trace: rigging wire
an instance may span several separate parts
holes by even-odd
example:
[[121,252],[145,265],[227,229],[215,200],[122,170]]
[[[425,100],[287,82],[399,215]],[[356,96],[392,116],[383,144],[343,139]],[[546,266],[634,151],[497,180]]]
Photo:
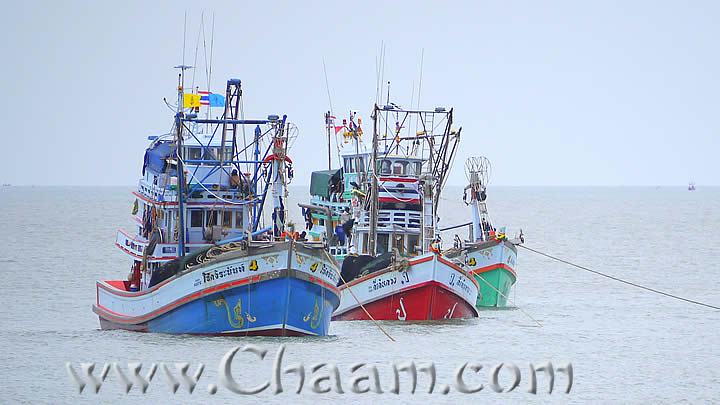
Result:
[[[204,33],[204,16],[202,12],[201,15],[201,21],[200,28],[198,32],[198,36],[196,42],[196,46],[194,59],[193,66],[197,66],[197,60],[201,34]],[[191,83],[191,89],[194,90],[195,88],[195,77],[196,69],[193,69],[193,71]]]
[[[424,48],[421,49],[420,70],[419,81],[418,86],[418,90],[417,105],[416,109],[419,110],[420,108],[420,101],[422,85],[423,66],[424,60]],[[418,125],[418,121],[416,117],[415,128],[415,133],[417,133]],[[412,105],[411,103],[411,107],[412,109]]]
[[634,287],[648,291],[671,298],[689,303],[714,309],[720,310],[720,307],[698,301],[693,300],[645,286],[632,282],[595,270],[573,263],[528,247],[521,244],[522,245],[516,245],[525,249],[540,255],[560,262],[600,276],[620,282]]
[[[332,102],[331,95],[326,67],[325,59],[324,56],[322,60],[323,66],[324,75],[330,110],[330,114],[334,117],[334,110]],[[342,165],[342,161],[340,149],[340,145],[338,141],[337,133],[334,128],[335,124],[333,119],[333,126],[332,130],[335,134],[336,149],[338,161],[338,165]],[[328,122],[326,122],[326,126],[330,126]]]
[[334,111],[332,103],[330,90],[326,67],[325,59],[323,56],[322,60],[323,64],[323,68],[326,86],[326,89],[328,97],[331,116],[334,112]]
[[[210,54],[208,67],[207,80],[207,91],[210,91],[211,81],[212,68],[212,64],[214,44],[214,28],[215,14],[213,10],[212,17],[211,33],[210,48]],[[209,115],[209,108],[208,113]]]

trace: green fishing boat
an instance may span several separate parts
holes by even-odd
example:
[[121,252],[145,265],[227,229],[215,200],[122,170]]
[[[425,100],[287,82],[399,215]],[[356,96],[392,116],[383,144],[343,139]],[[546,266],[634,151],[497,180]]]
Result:
[[468,240],[462,241],[456,234],[455,247],[447,254],[455,258],[455,262],[464,263],[465,270],[473,274],[480,287],[480,291],[476,304],[477,308],[498,307],[506,307],[508,303],[512,287],[517,281],[516,265],[517,261],[517,250],[516,245],[522,243],[522,231],[519,237],[511,240],[507,238],[504,228],[496,229],[491,222],[486,205],[487,193],[487,187],[490,171],[490,162],[485,157],[471,157],[466,162],[466,173],[470,184],[464,190],[463,200],[471,209],[472,221],[466,224],[455,226],[448,229],[469,225],[470,233]]

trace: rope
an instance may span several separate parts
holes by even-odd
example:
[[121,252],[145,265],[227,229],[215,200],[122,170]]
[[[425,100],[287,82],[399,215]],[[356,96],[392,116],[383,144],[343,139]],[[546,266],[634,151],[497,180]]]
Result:
[[524,314],[533,321],[541,327],[543,327],[543,325],[537,320],[524,310],[516,304],[514,299],[511,299],[506,295],[501,292],[497,289],[491,284],[478,274],[474,274],[476,275],[488,286],[494,290],[496,292],[511,302],[511,304],[521,311]]
[[546,257],[566,264],[616,281],[635,287],[671,298],[690,303],[706,307],[713,309],[720,310],[720,307],[682,297],[655,289],[638,284],[588,268],[550,255],[536,250],[523,245],[515,245],[525,249]]
[[[356,296],[353,291],[351,287],[346,287],[345,290],[349,291],[351,295],[361,308],[367,316],[368,316],[378,329],[380,329],[391,341],[395,342],[395,339],[385,331],[377,321],[370,314]],[[347,284],[340,271],[335,270],[338,274],[344,285],[348,285]]]

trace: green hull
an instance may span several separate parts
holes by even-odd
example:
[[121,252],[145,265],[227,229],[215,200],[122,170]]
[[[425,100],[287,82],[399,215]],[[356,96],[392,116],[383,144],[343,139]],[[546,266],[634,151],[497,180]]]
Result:
[[[509,297],[510,291],[516,280],[515,276],[509,271],[503,268],[500,268],[473,275],[480,286],[480,292],[476,304],[476,308],[495,307],[505,307],[507,303],[507,297]],[[500,295],[497,291],[501,293]]]

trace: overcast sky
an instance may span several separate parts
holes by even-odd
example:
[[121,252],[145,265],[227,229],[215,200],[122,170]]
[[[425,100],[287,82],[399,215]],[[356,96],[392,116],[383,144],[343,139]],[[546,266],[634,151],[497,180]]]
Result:
[[[286,114],[300,127],[300,136],[291,154],[296,162],[296,184],[309,182],[309,172],[325,168],[323,112],[329,107],[321,61],[325,57],[335,113],[339,117],[356,108],[367,121],[376,93],[375,63],[382,40],[386,43],[385,79],[391,81],[391,97],[397,104],[408,105],[419,75],[420,52],[425,49],[421,107],[453,106],[457,124],[463,127],[462,145],[450,183],[464,184],[462,163],[468,155],[485,155],[493,162],[493,185],[682,185],[693,179],[700,185],[720,184],[720,1],[428,1],[356,2],[254,1],[138,2],[17,1],[4,3],[0,19],[5,32],[0,41],[3,96],[0,100],[2,151],[0,182],[21,185],[132,185],[138,179],[147,136],[168,131],[172,118],[162,97],[174,98],[176,73],[171,67],[181,62],[184,12],[188,12],[186,63],[193,64],[201,10],[208,18],[215,13],[215,38],[211,90],[223,93],[227,77],[242,79],[247,116],[263,117],[270,113]],[[196,81],[204,84],[204,67],[197,72]]]

